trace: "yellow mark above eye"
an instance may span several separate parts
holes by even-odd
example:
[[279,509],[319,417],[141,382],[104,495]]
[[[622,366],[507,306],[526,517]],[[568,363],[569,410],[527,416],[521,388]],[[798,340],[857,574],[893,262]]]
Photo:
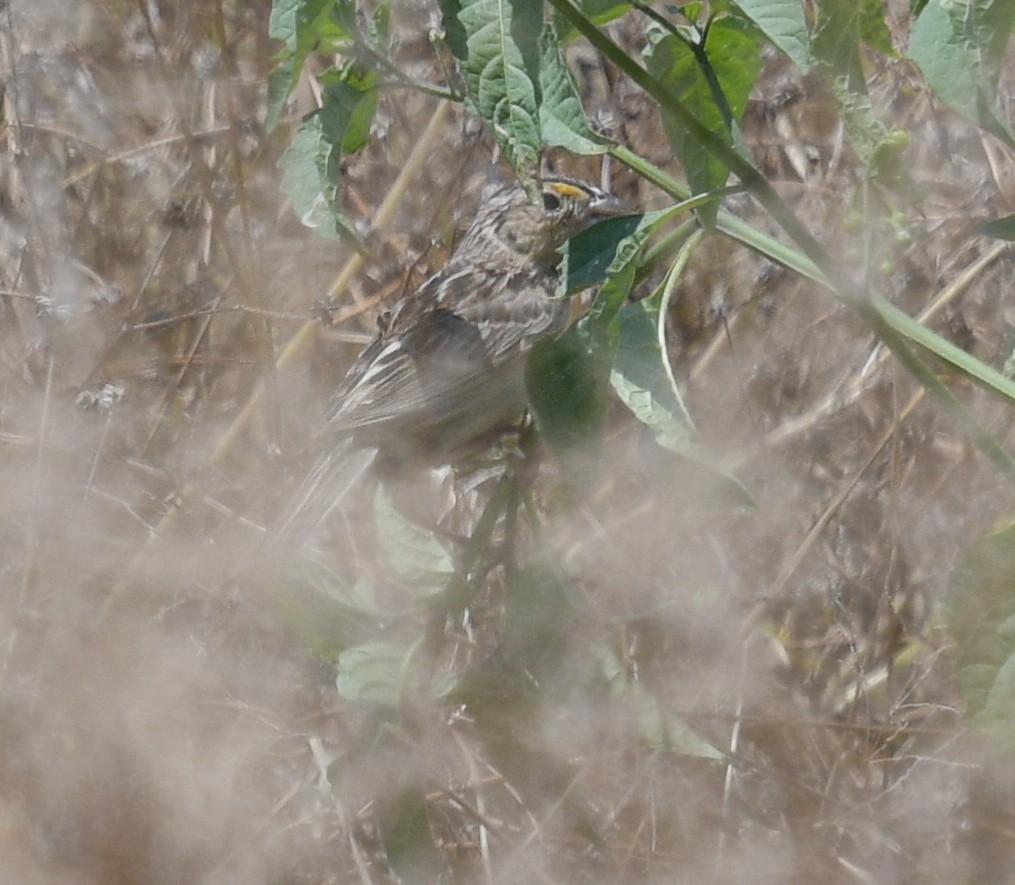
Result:
[[548,188],[561,196],[574,199],[587,198],[588,194],[585,189],[563,182],[552,182],[548,184]]

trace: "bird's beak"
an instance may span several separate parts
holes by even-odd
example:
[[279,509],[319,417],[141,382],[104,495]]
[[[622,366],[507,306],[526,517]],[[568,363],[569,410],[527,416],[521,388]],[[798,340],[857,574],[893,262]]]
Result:
[[626,206],[623,201],[614,195],[595,187],[588,209],[591,216],[599,218],[605,218],[628,214],[630,210]]

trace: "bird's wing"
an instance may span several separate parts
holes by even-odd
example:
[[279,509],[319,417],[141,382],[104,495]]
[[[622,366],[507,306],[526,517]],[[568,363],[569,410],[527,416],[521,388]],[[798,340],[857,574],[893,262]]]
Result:
[[418,316],[413,326],[400,334],[390,335],[371,343],[354,365],[341,389],[336,393],[325,416],[325,430],[352,430],[406,416],[426,408],[437,398],[449,395],[472,379],[483,377],[494,367],[478,328],[449,310],[433,308]]
[[381,334],[359,356],[329,406],[320,435],[360,429],[436,410],[435,419],[451,415],[488,387],[498,367],[512,360],[536,339],[563,326],[568,306],[548,297],[546,276],[529,271],[497,274],[475,267],[440,273],[423,284],[415,298],[403,303],[387,321]]
[[455,314],[478,329],[491,363],[496,366],[517,356],[519,350],[527,350],[535,340],[564,328],[569,311],[568,303],[553,296],[557,279],[545,271],[529,267],[506,272],[493,268],[471,267],[443,277],[435,293],[436,303],[453,309]]

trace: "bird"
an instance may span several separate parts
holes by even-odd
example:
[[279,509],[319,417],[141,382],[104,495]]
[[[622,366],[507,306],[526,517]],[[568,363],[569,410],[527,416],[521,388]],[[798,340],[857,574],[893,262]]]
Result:
[[565,330],[570,316],[569,300],[557,296],[560,249],[567,240],[601,219],[623,214],[623,203],[605,190],[570,177],[544,176],[537,202],[517,183],[497,185],[485,192],[478,212],[446,264],[379,318],[377,335],[365,346],[333,393],[311,437],[311,446],[319,455],[274,527],[279,534],[298,521],[309,527],[322,520],[361,470],[340,469],[355,449],[373,453],[355,460],[359,464],[382,464],[388,472],[413,464],[435,466],[450,464],[476,444],[518,423],[527,405],[524,375],[525,357],[536,342]]

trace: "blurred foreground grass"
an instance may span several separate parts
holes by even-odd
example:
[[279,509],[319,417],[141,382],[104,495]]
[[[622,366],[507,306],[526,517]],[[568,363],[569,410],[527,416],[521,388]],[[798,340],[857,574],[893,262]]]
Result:
[[[426,598],[382,546],[352,546],[340,521],[330,528],[345,571],[371,576],[334,599],[327,578],[230,582],[272,509],[293,481],[289,465],[331,384],[372,327],[376,310],[441,264],[488,174],[492,148],[458,110],[430,130],[427,157],[382,230],[369,222],[434,116],[434,100],[396,92],[383,95],[371,145],[346,168],[346,206],[366,240],[362,264],[337,305],[321,303],[353,252],[313,237],[282,202],[276,165],[287,137],[264,130],[265,85],[273,54],[265,3],[62,4],[21,0],[1,9],[4,79],[0,171],[0,564],[4,592],[0,618],[0,850],[10,882],[382,882],[414,868],[416,881],[815,882],[1002,881],[1015,863],[1012,769],[957,726],[961,704],[942,605],[955,564],[1011,501],[995,470],[890,361],[872,361],[872,337],[852,315],[799,280],[713,237],[700,247],[680,284],[670,319],[673,352],[702,438],[754,495],[749,509],[656,448],[618,416],[584,502],[554,499],[552,462],[533,492],[564,579],[533,556],[513,577],[528,595],[505,615],[503,568],[481,577],[458,621],[431,625],[445,640],[437,660],[387,658],[408,619],[426,619]],[[920,209],[855,229],[847,197],[857,172],[824,94],[771,59],[745,118],[747,136],[764,169],[827,245],[857,263],[893,238],[878,269],[894,302],[912,314],[959,280],[933,322],[945,336],[994,366],[1004,362],[1011,319],[1011,252],[976,234],[980,221],[1012,211],[1012,154],[940,108],[900,66],[874,73],[874,96],[910,135],[907,165],[926,193]],[[579,48],[586,106],[614,126],[613,136],[664,166],[673,165],[654,109]],[[431,71],[428,5],[396,6],[400,61]],[[455,488],[459,516],[443,546],[461,555],[490,487]],[[973,391],[969,408],[1010,448],[1011,412]],[[364,662],[341,657],[333,624],[352,625],[367,611],[360,644],[378,652]],[[311,318],[338,315],[282,372],[275,359]],[[633,204],[651,208],[659,195],[618,170],[613,187]],[[401,678],[391,717],[379,722],[370,689]],[[503,665],[534,646],[549,650],[534,672]],[[594,178],[598,168],[560,159],[560,170]],[[440,689],[469,663],[471,678]],[[347,681],[335,686],[335,655]]]

